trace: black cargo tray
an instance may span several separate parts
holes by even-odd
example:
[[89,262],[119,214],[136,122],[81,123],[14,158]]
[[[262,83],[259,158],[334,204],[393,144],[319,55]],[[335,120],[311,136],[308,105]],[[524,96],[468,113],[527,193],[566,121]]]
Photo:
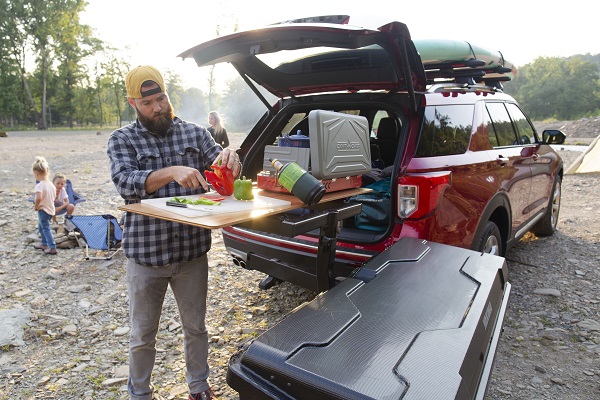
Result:
[[482,398],[488,381],[510,290],[505,259],[458,248],[409,238],[405,238],[372,259],[354,275],[290,314],[282,321],[249,344],[230,360],[227,382],[243,399],[459,399]]

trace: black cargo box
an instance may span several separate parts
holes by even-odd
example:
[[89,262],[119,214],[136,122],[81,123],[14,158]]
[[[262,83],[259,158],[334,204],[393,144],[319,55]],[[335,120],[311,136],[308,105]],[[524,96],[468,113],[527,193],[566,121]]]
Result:
[[267,399],[482,399],[485,394],[510,291],[505,260],[499,257],[411,238],[404,238],[369,261],[355,274],[291,313],[282,321],[247,345],[230,359],[227,383],[240,394],[240,400]]

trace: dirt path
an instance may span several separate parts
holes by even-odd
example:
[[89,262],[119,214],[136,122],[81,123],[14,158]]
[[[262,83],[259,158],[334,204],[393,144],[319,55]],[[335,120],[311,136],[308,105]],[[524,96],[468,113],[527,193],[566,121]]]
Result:
[[[120,217],[117,207],[123,203],[110,182],[105,150],[109,131],[93,132],[9,132],[9,138],[0,138],[0,292],[3,308],[30,312],[21,346],[3,346],[0,351],[0,399],[54,398],[59,399],[123,399],[127,367],[128,313],[122,254],[111,261],[83,260],[81,249],[64,250],[52,258],[35,251],[26,238],[36,232],[37,218],[28,199],[35,185],[30,167],[35,155],[44,155],[55,172],[63,172],[73,181],[75,189],[87,199],[76,211],[81,214],[109,213]],[[600,291],[598,278],[600,261],[600,175],[565,176],[563,184],[563,202],[557,235],[542,239],[529,235],[507,254],[513,289],[488,399],[600,399]],[[208,323],[211,336],[210,360],[212,384],[222,399],[237,399],[237,395],[226,383],[227,361],[242,343],[272,326],[297,306],[314,297],[313,293],[285,283],[263,293],[257,286],[263,275],[235,267],[228,258],[219,231],[214,231],[210,262]],[[184,399],[186,392],[179,320],[173,299],[168,295],[160,331],[154,381],[162,395],[169,399]],[[579,152],[561,151],[566,164],[575,160]],[[231,135],[233,147],[241,143],[242,135]]]

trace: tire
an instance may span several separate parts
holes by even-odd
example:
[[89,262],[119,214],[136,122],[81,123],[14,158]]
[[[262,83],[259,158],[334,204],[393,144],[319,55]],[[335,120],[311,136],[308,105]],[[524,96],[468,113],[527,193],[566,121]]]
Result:
[[492,221],[488,221],[481,235],[478,239],[476,249],[478,251],[499,256],[503,256],[503,244],[501,234],[499,229],[497,225]]
[[562,180],[560,176],[557,176],[553,186],[552,194],[546,211],[542,218],[532,227],[531,232],[540,237],[553,235],[556,230],[560,209]]

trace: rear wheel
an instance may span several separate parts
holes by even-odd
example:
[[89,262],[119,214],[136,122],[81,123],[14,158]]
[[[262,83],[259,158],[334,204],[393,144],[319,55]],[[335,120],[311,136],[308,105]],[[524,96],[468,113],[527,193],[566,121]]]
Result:
[[493,221],[488,221],[477,243],[476,249],[481,252],[499,256],[503,255],[502,239],[500,231],[497,225]]
[[554,184],[551,198],[547,209],[543,217],[536,223],[531,230],[536,236],[552,236],[556,230],[560,210],[561,196],[561,185],[562,181],[560,176],[558,175]]

